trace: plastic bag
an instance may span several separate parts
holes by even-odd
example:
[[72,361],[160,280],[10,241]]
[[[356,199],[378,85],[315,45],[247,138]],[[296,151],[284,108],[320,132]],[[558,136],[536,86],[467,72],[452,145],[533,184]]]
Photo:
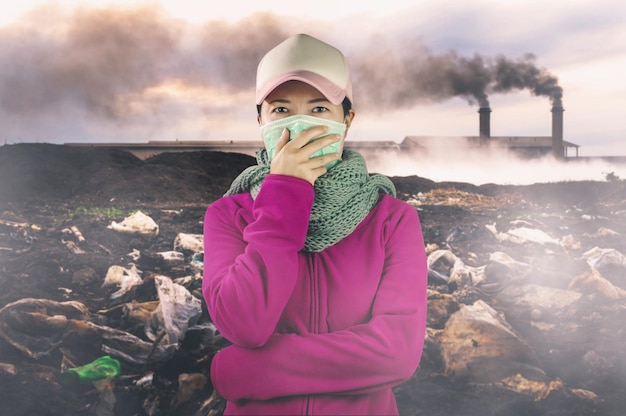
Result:
[[120,223],[113,222],[106,228],[112,229],[119,232],[131,234],[136,234],[148,237],[154,237],[158,235],[159,231],[159,227],[151,217],[138,210],[133,214],[126,218]]
[[118,265],[114,265],[109,267],[102,286],[103,287],[114,285],[118,285],[119,289],[111,295],[111,299],[115,299],[118,298],[127,292],[133,287],[141,284],[143,280],[139,275],[141,272],[133,265],[128,269]]
[[119,361],[109,356],[102,356],[90,363],[79,367],[67,369],[62,375],[61,381],[66,382],[90,382],[112,377],[119,375],[121,366]]
[[175,283],[168,276],[156,275],[155,280],[159,301],[159,305],[146,323],[145,328],[146,335],[150,340],[154,341],[162,337],[165,348],[177,348],[180,340],[184,339],[185,334],[189,326],[196,323],[202,312],[201,305],[201,301],[195,297],[184,287]]

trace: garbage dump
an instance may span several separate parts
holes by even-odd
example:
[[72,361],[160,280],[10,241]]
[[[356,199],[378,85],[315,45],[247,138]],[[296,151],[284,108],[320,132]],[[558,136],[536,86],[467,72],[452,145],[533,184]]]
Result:
[[[46,381],[54,391],[63,393],[45,407],[55,414],[94,414],[101,415],[134,414],[159,415],[176,411],[184,414],[204,408],[207,414],[220,412],[225,403],[211,392],[208,377],[210,358],[225,342],[203,310],[200,292],[202,267],[197,264],[203,250],[202,235],[180,232],[172,242],[156,242],[177,250],[149,250],[155,244],[142,242],[146,236],[153,242],[159,235],[152,232],[160,227],[145,214],[133,214],[120,223],[129,228],[138,217],[148,227],[145,233],[134,226],[132,232],[109,226],[99,231],[110,236],[119,232],[122,241],[139,246],[124,254],[120,248],[116,259],[125,265],[113,264],[101,269],[102,277],[91,267],[82,267],[72,273],[71,280],[76,289],[90,288],[98,302],[92,303],[75,300],[58,300],[42,298],[23,298],[0,307],[0,337],[3,341],[0,377],[8,377],[13,384],[22,378],[32,377],[28,366],[16,365],[3,360],[17,352],[36,363],[46,361],[58,361],[57,365],[47,368]],[[79,261],[82,257],[89,264],[94,251],[104,251],[108,258],[112,251],[93,240],[93,236],[73,226],[60,231],[42,230],[40,235],[50,233],[57,242],[57,249]],[[63,298],[73,298],[74,289],[59,287],[51,294]],[[69,400],[77,394],[85,398],[77,403]],[[33,403],[29,414],[37,414],[37,406]],[[90,389],[96,389],[92,396],[86,392]],[[170,394],[163,393],[164,385]],[[132,240],[139,235],[143,240]]]
[[[201,291],[203,259],[202,223],[206,207],[223,194],[236,175],[255,161],[248,156],[203,152],[158,155],[142,161],[124,152],[100,149],[13,145],[0,147],[0,398],[3,404],[0,415],[110,415],[189,416],[221,415],[225,402],[214,392],[210,380],[211,358],[229,343],[217,332],[203,302]],[[394,389],[401,415],[621,415],[626,405],[625,303],[626,205],[623,181],[562,183],[510,186],[437,183],[418,177],[393,177],[400,198],[412,204],[420,215],[429,263],[428,316],[425,347],[420,366],[410,379]]]

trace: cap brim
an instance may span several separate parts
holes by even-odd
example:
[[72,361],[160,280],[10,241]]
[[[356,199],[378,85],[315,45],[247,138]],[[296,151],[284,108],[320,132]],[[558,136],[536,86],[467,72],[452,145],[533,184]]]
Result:
[[342,103],[348,94],[348,88],[341,88],[324,77],[309,71],[292,71],[283,74],[265,83],[261,88],[257,89],[256,96],[256,104],[260,105],[274,89],[288,81],[294,80],[303,82],[310,85],[315,88],[326,98],[333,104],[337,105]]

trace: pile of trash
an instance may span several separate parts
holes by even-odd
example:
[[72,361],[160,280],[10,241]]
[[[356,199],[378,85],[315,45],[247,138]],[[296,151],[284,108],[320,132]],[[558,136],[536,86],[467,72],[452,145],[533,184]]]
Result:
[[[205,152],[170,154],[144,161],[114,152],[56,148],[32,146],[0,148],[0,174],[0,393],[4,415],[173,415],[221,415],[225,402],[214,394],[209,375],[212,356],[229,343],[214,328],[201,296],[203,253],[202,219],[207,206],[221,194],[249,160]],[[400,198],[412,204],[419,213],[428,256],[428,322],[425,347],[420,367],[410,380],[394,389],[401,414],[458,415],[621,415],[626,407],[626,332],[622,326],[626,318],[626,203],[623,181],[540,184],[524,187],[439,183],[416,177],[392,178]],[[43,193],[26,191],[36,184]]]
[[[443,378],[449,383],[468,387],[475,394],[484,394],[500,399],[489,407],[497,414],[555,414],[580,415],[597,414],[618,415],[626,403],[619,392],[625,387],[626,357],[623,348],[626,336],[622,323],[626,317],[626,242],[624,225],[626,201],[618,197],[618,204],[599,201],[593,206],[585,208],[529,204],[522,215],[505,220],[503,210],[493,223],[476,218],[469,225],[456,225],[449,230],[443,244],[431,244],[427,247],[429,274],[428,321],[426,347],[420,369],[412,382],[399,387],[398,396],[409,401],[428,383],[436,383]],[[457,392],[442,404],[438,414],[481,414],[484,403],[477,403]]]
[[[46,388],[66,393],[45,404],[31,404],[23,414],[38,414],[45,409],[53,414],[95,414],[99,415],[134,414],[156,415],[161,414],[219,414],[223,409],[223,401],[212,393],[208,379],[210,360],[214,353],[226,343],[203,310],[201,296],[203,238],[201,234],[179,233],[171,243],[171,250],[153,252],[136,248],[127,253],[119,264],[111,264],[101,282],[93,268],[80,268],[71,275],[74,287],[99,286],[106,308],[94,310],[91,304],[75,300],[58,301],[46,298],[23,298],[9,303],[0,308],[0,340],[4,341],[0,362],[0,380],[18,390],[31,383],[25,379],[42,375],[29,373],[28,367],[7,361],[11,354],[5,352],[9,346],[33,363],[48,362]],[[118,222],[113,221],[105,228],[137,242],[148,244],[159,236],[159,226],[151,217],[139,210]],[[46,232],[42,227],[0,219],[0,226],[14,230],[8,235],[15,240],[3,245],[4,255],[23,256],[41,234]],[[88,240],[76,225],[61,230],[61,243],[74,257],[87,256],[90,250]],[[75,297],[72,289],[60,288],[68,298]],[[170,386],[170,395],[163,394],[163,384]],[[181,366],[181,371],[167,368],[175,363]],[[26,229],[38,231],[33,236]],[[127,398],[133,395],[136,399],[129,402]]]

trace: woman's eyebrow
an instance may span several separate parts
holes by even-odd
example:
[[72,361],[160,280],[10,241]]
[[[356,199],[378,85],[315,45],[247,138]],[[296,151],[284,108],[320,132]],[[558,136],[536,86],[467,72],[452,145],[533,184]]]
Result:
[[314,98],[316,99],[309,100],[309,104],[317,103],[322,102],[329,102],[329,100],[325,98]]
[[279,103],[290,103],[290,101],[286,99],[278,98],[271,101],[270,104]]

